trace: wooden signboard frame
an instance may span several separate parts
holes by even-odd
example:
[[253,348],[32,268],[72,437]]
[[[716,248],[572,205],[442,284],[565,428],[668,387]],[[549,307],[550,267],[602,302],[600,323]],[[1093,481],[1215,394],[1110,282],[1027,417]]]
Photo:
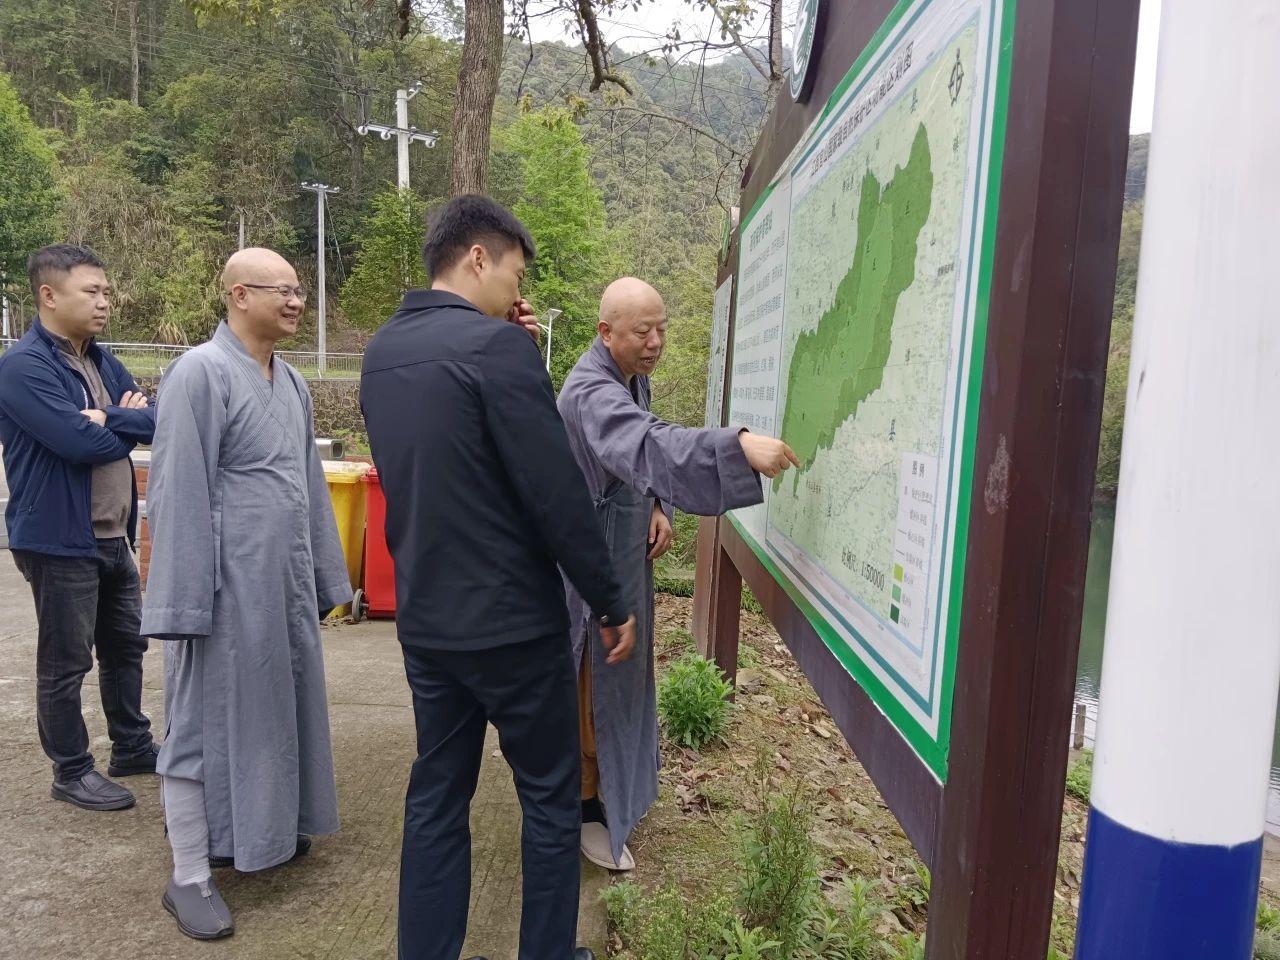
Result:
[[[1099,430],[1125,176],[1139,0],[1013,0],[1011,71],[975,448],[947,771],[941,782],[826,645],[815,628],[727,518],[703,520],[699,533],[694,628],[701,650],[732,677],[736,675],[741,586],[747,582],[934,876],[927,938],[929,958],[1044,958],[1049,939]],[[782,90],[744,176],[741,209],[750,211],[843,77],[895,8],[895,0],[828,0],[823,35],[816,40],[812,97],[801,105]],[[735,234],[718,282],[736,271],[740,236]],[[733,369],[731,316],[727,371]]]

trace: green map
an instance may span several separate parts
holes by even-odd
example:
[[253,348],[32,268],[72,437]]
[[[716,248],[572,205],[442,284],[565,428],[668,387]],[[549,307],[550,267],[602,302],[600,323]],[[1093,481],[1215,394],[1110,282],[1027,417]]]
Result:
[[[853,265],[837,287],[833,304],[824,312],[816,328],[800,335],[789,368],[782,433],[804,464],[812,464],[819,450],[830,450],[840,425],[857,414],[860,404],[881,387],[890,352],[893,323],[901,295],[915,280],[918,239],[930,213],[933,184],[930,152],[926,128],[920,124],[907,162],[883,188],[875,174],[869,171],[863,176],[857,215],[857,236],[863,239],[855,253]],[[788,477],[795,491],[804,471],[795,471],[776,478],[775,489]]]
[[[973,239],[965,221],[965,200],[969,181],[972,92],[978,44],[975,22],[946,42],[885,108],[858,125],[848,124],[842,150],[816,150],[793,170],[778,408],[780,434],[795,450],[804,467],[782,475],[769,490],[768,536],[771,546],[785,545],[800,576],[810,583],[835,582],[853,602],[911,650],[921,650],[936,600],[928,587],[929,553],[937,521],[932,501],[909,514],[903,473],[916,456],[934,478],[955,409],[954,369],[959,281],[968,267]],[[915,581],[902,567],[903,519],[909,515],[919,520],[921,567]],[[846,117],[858,108],[858,97],[849,101]],[[836,116],[830,130],[846,121]]]

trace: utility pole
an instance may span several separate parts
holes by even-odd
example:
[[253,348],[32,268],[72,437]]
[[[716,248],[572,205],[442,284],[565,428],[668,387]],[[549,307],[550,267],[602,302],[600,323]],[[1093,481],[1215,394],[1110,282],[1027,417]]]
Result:
[[408,102],[423,89],[423,84],[420,80],[407,89],[396,89],[396,126],[391,126],[370,122],[360,125],[357,131],[362,135],[373,133],[379,134],[383,140],[389,140],[394,136],[397,141],[397,188],[402,191],[409,189],[409,145],[413,142],[425,143],[428,148],[434,148],[438,140],[438,131],[423,133],[410,125],[408,119]]
[[545,325],[541,323],[538,324],[539,328],[545,331],[547,340],[545,357],[546,369],[550,374],[550,367],[552,343],[552,328],[554,319],[562,315],[563,311],[553,308],[546,311],[544,315],[547,321]]
[[302,190],[316,193],[317,199],[317,268],[318,360],[318,372],[322,378],[326,370],[326,290],[325,267],[325,205],[327,195],[340,192],[340,188],[316,182],[305,181],[300,184]]
[[239,209],[239,250],[243,250],[245,247],[245,215],[243,209]]

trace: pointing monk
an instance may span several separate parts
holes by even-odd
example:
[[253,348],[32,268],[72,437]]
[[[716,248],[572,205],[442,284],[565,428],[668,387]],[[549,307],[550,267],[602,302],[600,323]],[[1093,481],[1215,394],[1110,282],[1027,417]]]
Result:
[[658,739],[653,642],[653,562],[673,545],[672,508],[699,515],[714,515],[763,502],[760,475],[771,478],[800,461],[783,441],[733,428],[689,428],[663,421],[650,412],[650,379],[663,353],[668,324],[664,301],[653,287],[637,278],[621,278],[606,288],[600,307],[597,338],[566,379],[558,403],[575,458],[586,477],[628,606],[637,616],[635,653],[628,662],[606,668],[593,616],[571,583],[566,582],[579,684],[579,712],[582,741],[583,855],[611,871],[635,867],[625,841],[658,795]]

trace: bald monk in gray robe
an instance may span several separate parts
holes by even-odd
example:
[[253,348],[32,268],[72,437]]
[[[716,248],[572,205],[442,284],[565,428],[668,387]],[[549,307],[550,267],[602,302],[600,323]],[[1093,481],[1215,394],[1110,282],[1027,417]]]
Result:
[[308,835],[334,832],[339,828],[320,633],[321,616],[353,597],[313,430],[311,397],[302,376],[272,353],[276,342],[296,332],[306,296],[290,263],[269,250],[249,249],[232,256],[221,279],[228,314],[211,339],[174,362],[161,382],[147,501],[153,551],[140,632],[164,642],[166,733],[157,764],[175,868],[162,902],[187,936],[210,940],[233,933],[232,917],[211,876],[210,864],[251,872],[284,863],[309,847]]
[[712,515],[762,502],[760,474],[770,477],[798,462],[785,442],[732,428],[688,428],[663,421],[650,412],[650,379],[662,354],[667,330],[666,307],[656,290],[636,278],[615,280],[602,297],[597,338],[565,381],[558,402],[575,458],[586,477],[628,606],[637,616],[635,653],[626,663],[604,667],[597,626],[587,605],[566,580],[575,660],[579,667],[579,703],[583,753],[583,855],[612,871],[631,869],[635,863],[625,841],[658,795],[658,741],[653,643],[653,563],[672,543],[671,507],[693,514]]

